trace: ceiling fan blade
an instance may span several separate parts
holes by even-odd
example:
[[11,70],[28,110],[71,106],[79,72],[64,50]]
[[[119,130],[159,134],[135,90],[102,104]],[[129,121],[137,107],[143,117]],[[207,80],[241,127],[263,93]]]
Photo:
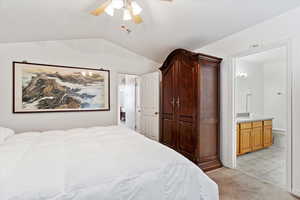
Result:
[[91,12],[92,15],[98,16],[104,12],[107,7],[108,7],[111,2],[111,0],[109,0],[107,1],[100,6],[100,7],[96,9]]
[[134,22],[134,23],[139,24],[143,22],[143,20],[141,16],[139,15],[133,15],[132,18]]

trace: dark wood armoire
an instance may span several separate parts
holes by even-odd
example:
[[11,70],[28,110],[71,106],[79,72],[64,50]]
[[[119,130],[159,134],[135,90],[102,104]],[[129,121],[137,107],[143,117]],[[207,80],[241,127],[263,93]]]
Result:
[[220,64],[223,59],[198,53],[194,53],[183,49],[176,49],[167,58],[160,70],[162,71],[161,96],[160,135],[160,142],[166,145],[180,153],[192,161],[205,171],[208,171],[222,166],[220,161],[219,132],[219,122],[220,117],[219,100],[220,95],[219,84]]

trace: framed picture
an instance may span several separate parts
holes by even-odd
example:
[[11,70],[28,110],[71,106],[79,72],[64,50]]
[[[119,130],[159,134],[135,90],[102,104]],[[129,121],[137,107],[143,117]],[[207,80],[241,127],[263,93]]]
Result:
[[13,62],[13,113],[27,113],[50,112],[68,112],[91,111],[106,111],[110,110],[110,74],[109,70],[85,68],[52,65],[18,62]]

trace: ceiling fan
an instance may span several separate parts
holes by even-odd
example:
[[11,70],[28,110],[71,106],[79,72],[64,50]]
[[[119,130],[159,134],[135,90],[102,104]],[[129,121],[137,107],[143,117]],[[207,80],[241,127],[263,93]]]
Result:
[[[139,24],[143,22],[143,20],[141,16],[139,15],[142,11],[142,9],[138,4],[136,1],[128,0],[108,0],[105,2],[99,7],[91,12],[92,15],[97,16],[98,16],[104,13],[104,12],[113,17],[115,9],[123,9],[123,20],[127,21],[128,20],[133,20],[134,23]],[[166,1],[170,2],[173,0],[160,0],[162,1]]]

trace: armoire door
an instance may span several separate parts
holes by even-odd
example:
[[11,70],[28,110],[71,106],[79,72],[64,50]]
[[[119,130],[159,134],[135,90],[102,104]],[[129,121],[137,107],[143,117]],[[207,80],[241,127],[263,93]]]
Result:
[[166,71],[163,72],[162,89],[161,120],[161,130],[160,141],[164,144],[174,149],[176,149],[177,143],[176,139],[175,120],[175,99],[174,95],[175,91],[175,69],[176,63],[174,63],[173,66],[169,67]]
[[177,126],[178,150],[187,157],[192,160],[195,160],[195,154],[197,142],[197,128],[196,124],[197,98],[197,69],[198,65],[191,62],[187,64],[183,62],[177,65],[176,82],[176,97],[175,108],[176,112]]

